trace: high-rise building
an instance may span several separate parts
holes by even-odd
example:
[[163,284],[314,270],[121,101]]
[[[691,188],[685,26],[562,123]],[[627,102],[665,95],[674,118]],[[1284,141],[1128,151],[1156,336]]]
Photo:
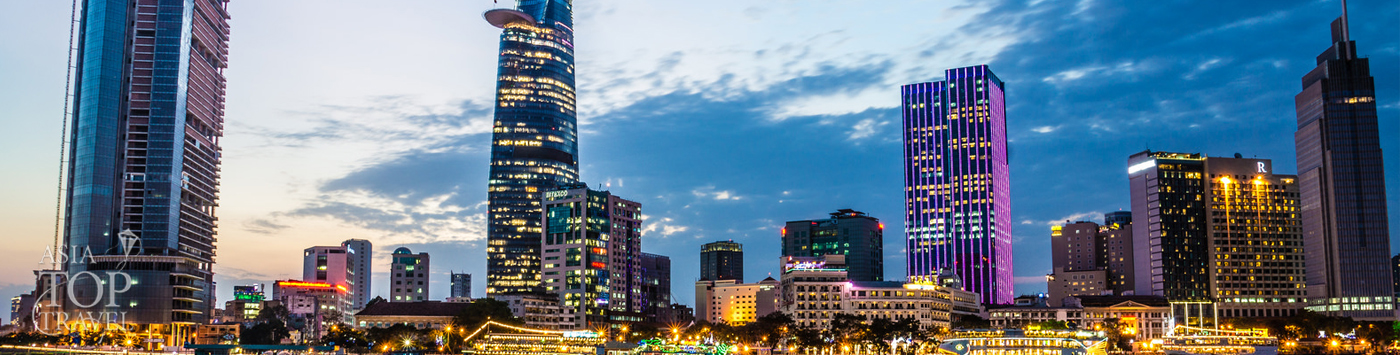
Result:
[[701,246],[701,280],[735,280],[742,284],[743,276],[743,251],[742,244],[730,240],[728,241],[718,241],[705,244]]
[[1010,304],[1013,300],[1012,220],[1007,148],[1004,84],[985,65],[945,70],[945,81],[906,85],[901,87],[905,161],[907,274],[912,282],[933,282],[944,268],[961,277],[964,290],[980,293],[983,304]]
[[639,285],[642,291],[640,310],[648,323],[657,323],[666,318],[665,313],[670,312],[671,298],[671,259],[666,256],[648,253],[641,253],[639,266],[641,281]]
[[354,283],[351,289],[353,296],[352,310],[362,310],[371,298],[373,272],[372,261],[373,247],[370,241],[362,239],[348,239],[341,244],[350,254]]
[[430,285],[430,257],[428,252],[413,254],[409,248],[399,247],[392,252],[390,276],[391,289],[389,302],[411,302],[428,300]]
[[1306,242],[1309,309],[1331,315],[1367,320],[1395,320],[1396,314],[1391,286],[1391,270],[1386,265],[1390,250],[1385,184],[1374,78],[1369,74],[1369,59],[1357,56],[1356,43],[1350,39],[1347,18],[1344,8],[1343,15],[1332,23],[1332,45],[1316,58],[1317,66],[1302,78],[1302,92],[1295,96],[1297,124],[1295,136],[1297,162],[1302,200],[1302,221]]
[[636,322],[642,320],[641,298],[640,237],[641,219],[639,203],[627,200],[606,191],[593,190],[582,184],[569,184],[544,193],[544,213],[539,217],[545,221],[543,252],[543,275],[547,293],[559,295],[562,305],[574,309],[576,329],[594,329],[597,325],[613,322]]
[[356,258],[350,249],[344,246],[315,246],[304,250],[303,265],[303,277],[300,281],[325,283],[344,286],[350,295],[351,307],[353,306],[356,277],[354,273]]
[[877,219],[862,212],[849,209],[841,209],[830,214],[830,219],[789,221],[782,230],[783,256],[804,257],[819,257],[825,255],[841,255],[845,256],[849,279],[857,281],[882,281],[884,273],[883,264],[883,224]]
[[1133,294],[1134,278],[1130,213],[1115,212],[1105,215],[1105,225],[1100,225],[1094,222],[1080,221],[1052,227],[1051,236],[1053,273],[1048,278],[1049,305],[1058,307],[1066,296],[1116,295]]
[[[90,250],[95,256],[87,262],[65,264],[70,287],[88,292],[99,286],[98,280],[77,275],[121,273],[131,276],[130,289],[85,307],[77,302],[64,304],[66,314],[122,314],[129,331],[187,334],[211,319],[215,294],[213,278],[216,220],[226,80],[221,71],[227,66],[229,26],[226,0],[171,2],[112,0],[83,1],[74,62],[72,124],[69,139],[63,242],[70,250]],[[166,336],[173,345],[178,336]]]
[[451,277],[451,291],[449,297],[456,298],[471,298],[471,274],[452,272],[454,273],[450,273]]
[[1214,304],[1214,309],[1206,308],[1204,312],[1225,317],[1275,317],[1292,315],[1303,306],[1306,297],[1304,251],[1300,222],[1297,176],[1273,173],[1272,161],[1267,159],[1208,157],[1197,154],[1143,151],[1129,157],[1129,174],[1133,212],[1133,238],[1137,291],[1138,295],[1160,295],[1175,303],[1200,302]]
[[578,178],[577,137],[571,0],[520,0],[516,9],[497,9],[486,12],[485,17],[492,25],[502,28],[488,189],[487,295],[543,292],[540,274],[541,194],[558,186],[576,182]]

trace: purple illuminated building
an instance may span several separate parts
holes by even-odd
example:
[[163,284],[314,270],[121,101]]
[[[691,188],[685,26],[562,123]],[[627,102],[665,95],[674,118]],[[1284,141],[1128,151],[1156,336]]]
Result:
[[907,271],[911,282],[935,283],[950,273],[960,277],[963,289],[979,293],[984,304],[1008,304],[1013,302],[1013,273],[1009,180],[1005,118],[1004,84],[984,65],[945,70],[945,81],[904,85],[901,89],[904,130],[907,254]]

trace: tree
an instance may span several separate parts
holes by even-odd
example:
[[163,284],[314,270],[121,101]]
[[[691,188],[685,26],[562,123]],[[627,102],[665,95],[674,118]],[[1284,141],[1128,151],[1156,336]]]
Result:
[[822,335],[822,331],[816,329],[803,327],[792,331],[794,340],[797,345],[803,349],[820,348],[826,346],[827,342]]
[[454,319],[454,326],[475,329],[490,320],[506,324],[521,325],[524,323],[514,316],[507,303],[489,298],[484,298],[475,300],[462,310]]
[[[275,318],[262,322],[258,323],[250,327],[245,326],[242,332],[241,343],[248,344],[271,345],[276,344],[280,344],[281,340],[290,337],[290,333],[283,321]],[[264,308],[264,313],[268,310]],[[259,317],[262,318],[262,312]]]
[[862,316],[844,313],[837,313],[831,322],[830,331],[832,338],[838,342],[844,344],[849,344],[861,341],[867,329],[865,322],[866,318]]
[[275,305],[261,309],[258,314],[257,321],[264,322],[275,320],[281,321],[284,325],[290,319],[290,312],[284,305],[276,304]]
[[421,330],[405,324],[395,324],[386,328],[370,328],[365,331],[365,336],[373,350],[382,351],[411,351],[420,349],[432,343],[431,330]]
[[959,315],[952,324],[952,327],[962,329],[986,329],[991,328],[991,324],[989,320],[983,318],[977,315]]
[[338,325],[332,325],[324,336],[320,340],[320,344],[327,346],[339,346],[343,348],[348,352],[360,353],[368,350],[369,342],[365,332],[348,326]]

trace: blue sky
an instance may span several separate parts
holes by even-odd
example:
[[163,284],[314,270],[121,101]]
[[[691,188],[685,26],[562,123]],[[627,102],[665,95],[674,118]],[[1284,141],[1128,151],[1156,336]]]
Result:
[[[581,171],[585,181],[641,203],[646,218],[643,250],[672,257],[675,298],[691,304],[700,244],[730,238],[746,244],[746,279],[757,280],[777,271],[780,227],[787,220],[820,218],[839,208],[861,209],[886,222],[886,277],[904,277],[898,85],[941,79],[942,69],[986,63],[1006,83],[1018,293],[1042,292],[1049,267],[1048,226],[1066,220],[1099,220],[1102,213],[1128,208],[1126,157],[1144,149],[1272,158],[1280,172],[1295,172],[1293,98],[1316,56],[1329,45],[1328,23],[1341,12],[1336,1],[909,1],[707,1],[576,1]],[[476,297],[484,293],[484,206],[497,31],[480,18],[490,1],[313,1],[233,0],[230,5],[232,32],[218,252],[220,300],[227,300],[232,285],[299,277],[301,249],[356,237],[375,241],[379,270],[386,270],[388,251],[400,246],[433,253],[433,298],[446,296],[448,269],[474,273]],[[0,2],[0,99],[6,184],[0,184],[0,222],[7,226],[0,252],[18,257],[0,260],[0,296],[16,295],[33,282],[31,274],[52,234],[69,5],[58,2]],[[1395,153],[1400,150],[1400,5],[1392,1],[1352,0],[1352,34],[1376,78],[1392,225],[1400,227],[1400,167]],[[376,294],[386,294],[383,272],[376,275]]]

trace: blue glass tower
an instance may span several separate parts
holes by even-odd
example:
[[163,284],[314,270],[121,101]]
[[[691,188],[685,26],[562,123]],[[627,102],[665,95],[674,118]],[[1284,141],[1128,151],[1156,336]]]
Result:
[[493,25],[502,28],[488,193],[487,295],[544,293],[540,277],[542,201],[543,193],[578,180],[577,140],[571,1],[567,0],[520,0],[516,10],[502,9],[488,11],[484,17]]
[[1004,85],[985,65],[945,70],[945,81],[914,84],[901,86],[905,160],[907,271],[911,282],[937,282],[950,273],[960,277],[963,289],[979,293],[984,304],[1008,304],[1013,302],[1012,240],[1005,114]]
[[[65,278],[77,297],[65,297],[64,312],[112,315],[97,322],[128,324],[126,328],[159,325],[151,330],[167,334],[168,345],[183,342],[191,325],[206,324],[213,307],[213,272],[217,198],[224,108],[225,80],[221,71],[227,66],[229,25],[226,1],[148,0],[83,0],[78,33],[73,108],[63,239],[67,251],[91,251],[93,258],[73,259],[64,265]],[[126,293],[94,292],[100,281],[90,275],[100,275],[118,289],[130,286]],[[107,276],[115,273],[131,276],[129,281]]]

